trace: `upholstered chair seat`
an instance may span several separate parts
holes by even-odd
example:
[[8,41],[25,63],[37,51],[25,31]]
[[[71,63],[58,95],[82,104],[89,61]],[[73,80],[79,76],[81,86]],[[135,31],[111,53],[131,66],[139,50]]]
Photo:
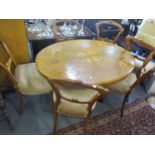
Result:
[[[75,103],[68,101],[62,99],[61,102],[58,107],[58,112],[65,115],[70,116],[86,118],[88,113],[88,104],[83,104]],[[72,99],[76,99],[82,101],[87,101],[91,99],[97,92],[93,90],[89,89],[80,89],[76,88],[76,89],[71,88],[59,87],[59,89],[61,93],[61,95],[66,97],[67,98]],[[96,105],[96,102],[92,107],[92,111],[95,107]],[[55,96],[54,99],[55,101]]]
[[[142,67],[143,63],[143,61],[136,58],[135,59],[135,66],[134,71],[136,72]],[[145,72],[146,72],[155,67],[155,63],[151,61],[145,66]]]
[[137,79],[136,75],[134,73],[130,73],[127,77],[122,80],[118,82],[107,86],[107,88],[111,90],[112,91],[116,92],[117,93],[124,94],[128,92],[130,88],[134,83]]
[[[135,73],[132,73],[127,76],[127,77],[120,81],[114,84],[110,85],[109,85],[106,87],[113,91],[119,93],[123,94],[129,91],[130,88],[134,83],[137,79],[136,75],[134,74],[142,67],[143,63],[144,62],[135,58],[135,66],[134,71]],[[143,73],[147,72],[151,69],[155,67],[155,62],[154,64],[151,60],[145,67],[143,70]]]
[[48,83],[46,79],[40,75],[40,74],[37,70],[35,63],[27,63],[29,64],[24,64],[18,65],[15,69],[15,75],[14,73],[17,82],[18,88],[21,94],[26,95],[36,95],[41,94],[48,93],[50,92],[52,88],[51,87]]
[[149,95],[147,99],[148,104],[155,110],[155,81],[149,90],[148,93]]
[[[79,117],[86,118],[88,113],[88,109],[87,111],[88,105],[84,104],[80,104],[76,103],[73,104],[72,102],[64,100],[62,100],[58,108],[58,112],[65,115],[73,117]],[[95,103],[92,108],[92,110],[95,108],[96,104],[97,103]]]

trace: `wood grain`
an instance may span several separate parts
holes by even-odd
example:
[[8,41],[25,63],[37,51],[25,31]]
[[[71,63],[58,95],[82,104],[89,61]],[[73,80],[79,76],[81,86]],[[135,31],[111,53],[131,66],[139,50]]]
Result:
[[122,79],[132,72],[134,65],[134,59],[130,53],[126,50],[114,44],[102,41],[96,40],[71,40],[57,43],[47,47],[40,51],[36,57],[36,64],[39,71],[42,75],[49,79],[62,79],[79,80],[86,83],[93,84],[107,85],[118,81]]

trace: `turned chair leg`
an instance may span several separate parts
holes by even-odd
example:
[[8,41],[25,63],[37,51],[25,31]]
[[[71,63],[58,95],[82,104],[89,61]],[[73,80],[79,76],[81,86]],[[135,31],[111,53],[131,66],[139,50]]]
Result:
[[126,96],[124,98],[121,109],[121,117],[123,117],[124,111],[124,107],[126,103],[127,101],[128,103],[128,100],[129,94],[126,94]]
[[54,114],[54,103],[53,94],[53,90],[51,93],[51,110]]
[[55,109],[54,111],[54,116],[53,129],[53,134],[56,135],[57,133],[57,129],[58,117],[58,113]]
[[87,130],[89,118],[87,118],[89,117],[85,118],[84,123],[84,131],[83,129],[85,135],[87,132]]
[[18,112],[20,116],[23,112],[24,110],[24,105],[23,98],[20,92],[18,91],[20,90],[16,90],[17,96],[19,100],[19,108]]

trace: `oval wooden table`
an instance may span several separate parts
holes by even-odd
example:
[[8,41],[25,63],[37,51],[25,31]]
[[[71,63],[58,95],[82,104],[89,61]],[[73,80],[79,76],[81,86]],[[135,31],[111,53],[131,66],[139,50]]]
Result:
[[134,59],[130,53],[124,49],[114,44],[102,41],[96,40],[71,40],[69,41],[65,41],[53,44],[41,50],[36,57],[35,61],[37,66],[38,71],[45,77],[49,79],[64,79],[79,80],[83,82],[93,84],[106,85],[114,83],[122,79],[131,73],[134,67]]

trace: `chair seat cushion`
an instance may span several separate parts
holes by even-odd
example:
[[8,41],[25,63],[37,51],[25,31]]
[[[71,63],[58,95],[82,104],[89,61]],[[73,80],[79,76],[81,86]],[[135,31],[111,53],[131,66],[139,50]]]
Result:
[[15,77],[17,81],[19,90],[23,95],[36,95],[40,94],[49,93],[52,89],[51,87],[45,78],[41,76],[39,72],[37,70],[35,63],[30,63],[26,64],[18,65],[15,69]]
[[[67,101],[63,99],[61,99],[61,102],[58,107],[58,112],[65,115],[75,117],[83,117],[85,118],[87,116],[88,112],[87,107],[88,109],[88,104],[83,104]],[[97,95],[97,92],[93,90],[87,89],[79,89],[67,88],[67,89],[63,87],[59,88],[60,91],[61,89],[61,93],[65,98],[72,99],[76,99],[80,101],[89,101],[96,93]],[[95,102],[92,108],[92,110],[95,108],[96,104]]]
[[155,110],[155,96],[150,96],[147,100],[148,104],[152,107],[151,108]]
[[151,94],[155,95],[155,81],[154,81],[151,87],[148,91],[149,94]]
[[115,92],[119,93],[124,94],[128,92],[130,88],[134,83],[137,79],[136,75],[133,73],[132,73],[127,76],[127,77],[120,81],[111,85],[108,85],[107,88]]
[[[86,118],[88,113],[87,107],[88,109],[88,104],[83,104],[75,103],[64,100],[63,99],[58,107],[58,112],[64,115],[74,117],[81,117]],[[95,108],[96,104],[95,102],[92,108],[92,110]]]
[[[135,58],[135,66],[134,71],[137,72],[143,64],[143,61],[140,60]],[[146,65],[145,69],[145,73],[146,72],[153,68],[154,66],[155,68],[155,63],[151,61]]]

